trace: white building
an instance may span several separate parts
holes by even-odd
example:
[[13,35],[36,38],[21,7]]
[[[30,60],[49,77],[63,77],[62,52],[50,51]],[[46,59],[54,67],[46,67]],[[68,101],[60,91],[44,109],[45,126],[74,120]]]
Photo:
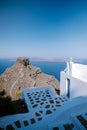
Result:
[[72,60],[69,62],[67,62],[67,66],[65,70],[61,72],[60,77],[60,94],[66,96],[70,98],[74,98],[80,96],[87,96],[87,65],[77,64],[78,63],[73,63]]

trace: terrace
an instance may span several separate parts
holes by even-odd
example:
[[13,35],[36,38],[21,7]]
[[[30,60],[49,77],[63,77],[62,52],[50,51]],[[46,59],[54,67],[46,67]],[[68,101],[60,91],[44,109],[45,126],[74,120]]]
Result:
[[83,129],[83,130],[87,129],[87,97],[80,97],[73,99],[68,99],[67,97],[61,96],[57,96],[54,90],[49,86],[45,87],[35,88],[25,89],[22,93],[22,98],[25,102],[27,106],[28,110],[28,112],[26,113],[12,115],[6,116],[0,118],[0,130],[25,130],[23,129],[30,130],[62,130],[60,129],[67,130],[72,130]]

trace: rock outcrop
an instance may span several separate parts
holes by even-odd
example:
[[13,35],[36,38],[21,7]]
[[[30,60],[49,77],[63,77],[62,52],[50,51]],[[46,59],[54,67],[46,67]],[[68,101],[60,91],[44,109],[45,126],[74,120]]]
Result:
[[22,57],[18,57],[20,58],[17,58],[17,64],[21,64],[27,67],[28,64],[29,66],[29,58],[25,57],[27,58]]
[[24,58],[20,57],[19,59],[18,57],[16,64],[6,70],[0,77],[0,90],[5,90],[6,94],[6,96],[11,96],[11,98],[15,99],[20,98],[22,90],[26,88],[37,87],[47,86],[49,85],[54,88],[54,89],[59,90],[59,83],[58,81],[54,76],[43,73],[40,68],[38,68],[29,64],[29,58]]

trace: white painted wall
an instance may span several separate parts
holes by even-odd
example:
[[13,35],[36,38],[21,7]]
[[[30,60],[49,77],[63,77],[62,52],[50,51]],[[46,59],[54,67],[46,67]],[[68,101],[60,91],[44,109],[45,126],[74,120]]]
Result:
[[72,67],[72,76],[87,82],[87,65],[75,64],[73,62]]
[[65,72],[63,71],[61,71],[60,76],[60,95],[62,95],[66,96],[66,79],[67,77]]
[[70,98],[81,96],[87,96],[87,82],[82,81],[78,79],[71,77],[71,81],[70,79],[71,83],[71,87],[70,85],[71,89],[71,93]]
[[74,64],[73,62],[67,65],[69,66],[66,68],[66,71],[62,71],[60,74],[60,94],[66,96],[67,96],[67,79],[71,80],[70,81],[70,98],[74,98],[80,96],[87,96],[87,67],[86,65],[76,64]]

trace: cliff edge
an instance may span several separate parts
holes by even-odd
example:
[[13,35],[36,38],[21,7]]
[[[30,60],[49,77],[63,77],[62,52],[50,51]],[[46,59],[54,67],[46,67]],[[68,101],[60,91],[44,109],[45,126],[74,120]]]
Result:
[[28,58],[21,57],[17,58],[16,64],[11,67],[7,69],[6,70],[1,76],[0,74],[0,91],[5,91],[5,95],[8,96],[9,96],[13,99],[17,99],[21,97],[21,93],[23,89],[28,88],[34,87],[49,86],[49,85],[56,90],[59,91],[59,82],[54,76],[43,73],[40,68],[38,68],[34,66],[30,65],[29,58]]

